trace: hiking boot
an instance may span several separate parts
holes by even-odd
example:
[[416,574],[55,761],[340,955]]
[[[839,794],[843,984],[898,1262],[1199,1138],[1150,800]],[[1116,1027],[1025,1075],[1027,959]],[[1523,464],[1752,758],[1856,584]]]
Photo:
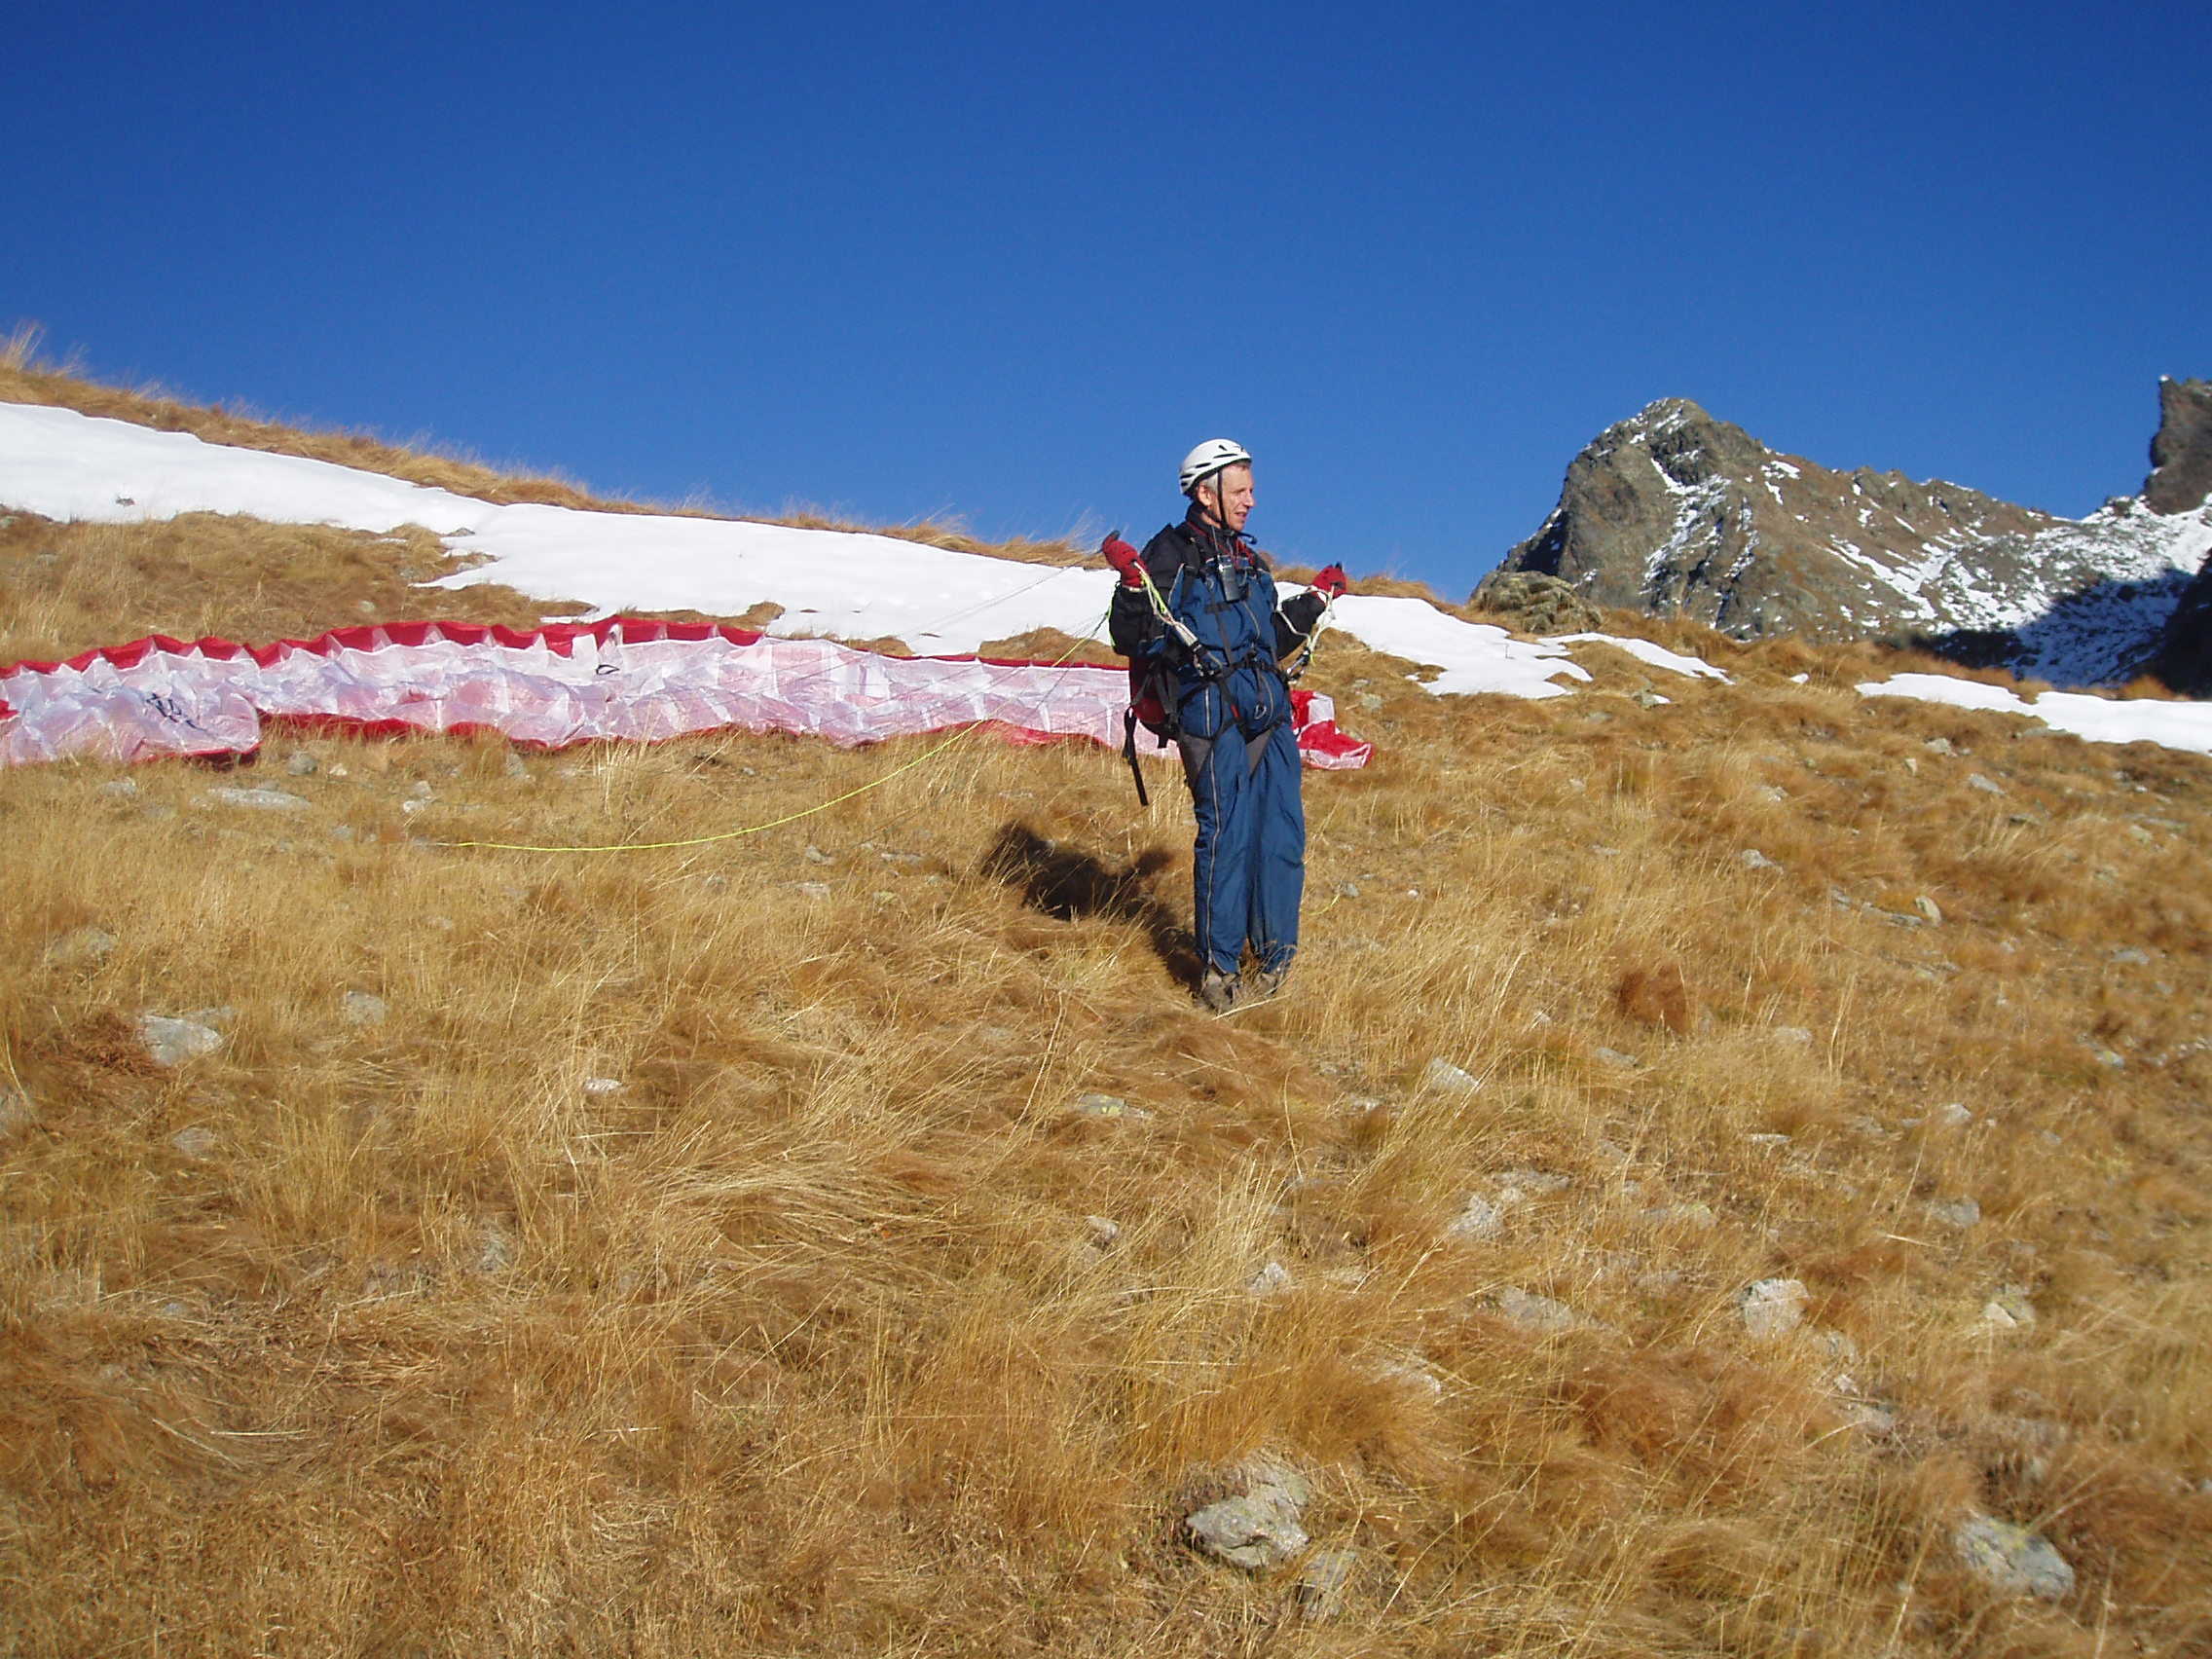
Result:
[[1198,988],[1198,998],[1205,1007],[1218,1014],[1226,1014],[1235,1005],[1240,986],[1237,978],[1234,976],[1208,971],[1201,978]]
[[1273,970],[1255,970],[1245,977],[1245,986],[1256,1001],[1271,998],[1277,994],[1287,979],[1290,970],[1288,964]]

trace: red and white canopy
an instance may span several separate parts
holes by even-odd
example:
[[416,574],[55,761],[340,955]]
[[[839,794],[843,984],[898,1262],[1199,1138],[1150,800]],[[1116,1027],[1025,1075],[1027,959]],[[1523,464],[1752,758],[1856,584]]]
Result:
[[[0,764],[82,756],[123,759],[249,753],[260,746],[265,719],[397,730],[494,729],[520,743],[552,749],[597,739],[656,740],[725,727],[814,736],[846,746],[987,721],[1017,742],[1082,737],[1119,748],[1129,688],[1122,668],[1000,661],[971,656],[900,658],[821,640],[777,638],[724,626],[612,618],[525,631],[440,621],[344,628],[313,640],[250,646],[212,638],[187,643],[157,637],[88,652],[65,663],[20,663],[0,669]],[[1364,766],[1373,749],[1337,731],[1326,695],[1293,691],[1301,753],[1307,765],[1340,770]],[[1158,754],[1161,747],[1139,728],[1140,753]]]

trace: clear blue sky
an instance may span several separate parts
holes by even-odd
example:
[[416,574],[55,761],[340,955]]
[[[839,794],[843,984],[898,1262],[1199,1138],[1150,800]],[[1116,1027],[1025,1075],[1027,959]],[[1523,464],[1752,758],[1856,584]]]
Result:
[[2159,374],[2212,377],[2212,185],[2204,115],[2212,7],[2190,5],[1098,6],[41,6],[11,26],[0,239],[0,325],[31,319],[93,375],[562,471],[601,491],[762,511],[808,500],[876,522],[953,512],[985,535],[1154,528],[1174,514],[1173,464],[1201,436],[1235,436],[1261,457],[1256,534],[1284,556],[1418,576],[1456,598],[1551,508],[1567,462],[1594,433],[1658,396],[1687,395],[1784,451],[1953,480],[2072,515],[2141,484]]

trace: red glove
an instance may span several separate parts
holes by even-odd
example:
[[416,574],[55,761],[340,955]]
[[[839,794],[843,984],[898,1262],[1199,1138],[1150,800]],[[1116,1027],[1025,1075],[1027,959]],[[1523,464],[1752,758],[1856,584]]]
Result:
[[1348,586],[1348,580],[1341,565],[1332,564],[1317,574],[1311,584],[1312,588],[1332,601],[1344,594]]
[[1100,551],[1105,559],[1120,574],[1122,586],[1138,589],[1145,582],[1140,551],[1111,533],[1102,543]]

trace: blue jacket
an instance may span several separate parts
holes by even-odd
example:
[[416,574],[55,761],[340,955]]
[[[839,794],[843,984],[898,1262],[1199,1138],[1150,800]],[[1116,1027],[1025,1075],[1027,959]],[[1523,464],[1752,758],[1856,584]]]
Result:
[[1196,739],[1216,736],[1234,722],[1247,739],[1261,736],[1291,717],[1287,682],[1277,665],[1309,635],[1324,606],[1320,596],[1309,592],[1280,605],[1267,559],[1244,535],[1217,527],[1194,511],[1184,522],[1164,527],[1144,548],[1142,559],[1168,609],[1198,641],[1195,653],[1157,618],[1143,590],[1118,589],[1109,625],[1115,646],[1138,665],[1159,663],[1169,671],[1173,692],[1173,728]]

